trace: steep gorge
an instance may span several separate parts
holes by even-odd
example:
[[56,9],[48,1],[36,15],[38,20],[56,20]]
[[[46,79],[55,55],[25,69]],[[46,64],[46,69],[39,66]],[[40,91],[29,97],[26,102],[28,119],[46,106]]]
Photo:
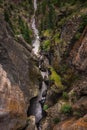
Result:
[[87,2],[80,0],[75,1],[75,0],[68,1],[60,0],[62,1],[52,0],[36,0],[33,1],[29,0],[16,0],[12,1],[8,0],[0,1],[0,66],[0,126],[0,130],[37,130],[36,124],[39,124],[39,129],[44,130],[87,130]]

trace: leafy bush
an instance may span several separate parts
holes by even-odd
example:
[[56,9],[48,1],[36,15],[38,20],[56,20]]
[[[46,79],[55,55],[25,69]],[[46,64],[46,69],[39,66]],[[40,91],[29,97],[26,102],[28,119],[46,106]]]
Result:
[[50,49],[50,40],[45,40],[43,43],[42,49],[45,51],[49,51]]
[[46,29],[48,30],[43,31],[43,36],[45,37],[50,38],[50,37],[52,34],[52,30],[50,29]]
[[53,38],[56,44],[58,44],[62,42],[62,40],[60,38],[60,33],[56,33]]
[[43,110],[47,110],[49,108],[48,105],[45,104],[43,107]]
[[61,110],[62,113],[66,114],[70,114],[72,112],[72,108],[71,105],[67,104],[63,104],[65,105],[62,105]]

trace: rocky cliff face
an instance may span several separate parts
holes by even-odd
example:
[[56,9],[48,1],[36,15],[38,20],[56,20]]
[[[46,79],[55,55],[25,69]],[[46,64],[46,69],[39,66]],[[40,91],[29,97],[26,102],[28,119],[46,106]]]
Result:
[[[46,101],[44,107],[45,112],[46,110],[47,116],[41,121],[40,125],[43,130],[87,130],[87,6],[86,8],[87,2],[85,1],[82,4],[82,0],[74,1],[66,1],[66,2],[62,0],[57,2],[56,0],[52,1],[42,0],[44,1],[38,0],[38,9],[36,13],[37,27],[39,28],[41,41],[40,52],[42,54],[49,60],[50,66],[46,62],[43,66],[43,70],[49,68],[49,82],[47,81],[48,86],[49,84]],[[33,54],[31,44],[33,40],[33,36],[31,28],[31,17],[33,13],[33,8],[31,0],[19,1],[15,0],[9,3],[9,0],[5,0],[4,3],[1,0],[0,7],[0,130],[36,130],[35,121],[35,116],[27,117],[27,111],[30,104],[30,100],[38,95],[39,80],[41,77],[39,71],[37,67],[37,57]]]
[[16,130],[16,129],[25,127],[27,119],[27,112],[29,104],[29,100],[33,97],[37,96],[38,92],[38,88],[39,82],[38,78],[40,77],[39,71],[37,67],[35,66],[34,55],[32,52],[32,48],[21,38],[17,41],[14,36],[12,32],[7,23],[6,23],[2,14],[0,14],[0,56],[0,129],[7,130]]
[[[46,110],[47,114],[46,120],[45,118],[41,123],[42,127],[42,130],[75,130],[73,129],[80,130],[86,130],[87,128],[87,109],[86,111],[87,103],[87,79],[86,81],[87,73],[87,23],[87,19],[86,15],[87,9],[82,3],[78,3],[78,4],[74,3],[73,5],[67,2],[65,3],[68,3],[60,7],[56,1],[52,2],[45,2],[47,1],[41,2],[38,5],[38,26],[41,32],[41,50],[42,54],[44,52],[47,57],[49,58],[51,67],[53,67],[57,74],[58,75],[54,74],[54,72],[51,68],[51,75],[54,82],[51,86],[51,87],[48,91],[47,99],[45,104],[49,106]],[[47,10],[49,11],[46,14],[45,10],[41,13],[42,9],[43,8]],[[60,81],[58,77],[56,76],[60,76],[62,87],[60,87]],[[79,11],[78,13],[77,7],[79,7]],[[59,2],[63,4],[63,1]],[[56,80],[58,81],[56,85]],[[40,4],[40,9],[39,7]],[[42,8],[41,7],[42,4]]]
[[85,28],[80,39],[79,40],[75,45],[73,48],[72,53],[71,51],[72,59],[72,64],[78,69],[85,72],[86,74],[87,72],[87,27],[85,27]]
[[73,129],[82,130],[86,130],[87,128],[87,124],[86,119],[87,121],[87,115],[83,116],[85,117],[79,119],[79,120],[74,119],[74,118],[67,120],[62,123],[61,123],[57,126],[55,126],[53,130],[75,130]]

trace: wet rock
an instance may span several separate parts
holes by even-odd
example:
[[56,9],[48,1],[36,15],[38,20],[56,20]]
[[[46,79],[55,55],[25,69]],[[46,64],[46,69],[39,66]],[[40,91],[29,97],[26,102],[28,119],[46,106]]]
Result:
[[46,97],[47,93],[47,90],[46,90],[42,93],[42,97]]
[[41,100],[41,99],[38,100],[38,97],[34,97],[36,98],[31,99],[30,103],[30,107],[28,109],[28,113],[27,111],[28,116],[32,116],[31,115],[35,116],[35,123],[39,123],[39,122],[42,118],[43,116],[41,103],[38,101]]

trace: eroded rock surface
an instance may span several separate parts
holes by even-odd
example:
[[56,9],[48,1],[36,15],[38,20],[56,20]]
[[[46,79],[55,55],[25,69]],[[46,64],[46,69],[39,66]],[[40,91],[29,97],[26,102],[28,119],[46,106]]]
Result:
[[87,115],[84,116],[84,117],[77,120],[78,119],[72,118],[70,119],[60,123],[60,124],[55,126],[53,130],[76,130],[74,129],[79,130],[86,130],[87,128]]
[[72,52],[71,50],[71,55],[73,58],[72,59],[72,63],[77,69],[81,71],[85,71],[87,74],[87,26],[86,26],[81,37],[78,42],[77,42],[73,48]]
[[38,86],[39,84],[38,79],[40,76],[39,72],[36,66],[33,58],[33,54],[29,45],[26,46],[22,39],[22,45],[20,40],[20,44],[16,41],[11,30],[5,21],[3,15],[0,14],[0,129],[7,130],[16,130],[16,129],[25,127],[26,123],[27,114],[27,110],[29,105],[29,100],[33,97],[37,96],[38,92]]

